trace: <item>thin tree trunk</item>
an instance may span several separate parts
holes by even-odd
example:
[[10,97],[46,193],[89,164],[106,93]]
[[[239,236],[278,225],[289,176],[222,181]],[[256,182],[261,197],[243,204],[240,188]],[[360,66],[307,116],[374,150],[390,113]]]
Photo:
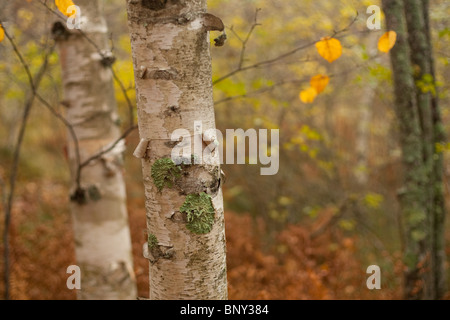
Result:
[[[132,260],[131,243],[126,204],[126,192],[122,172],[122,150],[115,148],[83,168],[79,181],[77,181],[78,162],[76,146],[69,135],[69,157],[73,177],[72,186],[71,209],[76,246],[77,265],[81,268],[81,290],[77,291],[79,299],[135,299],[137,295]],[[61,23],[55,25],[53,30],[59,49],[64,90],[64,104],[67,108],[67,117],[77,136],[81,162],[97,153],[115,141],[120,135],[120,129],[117,124],[118,117],[114,91],[112,73],[108,66],[108,61],[104,60],[98,50],[104,50],[104,55],[108,50],[107,26],[102,15],[103,9],[102,1],[80,0],[75,2],[81,9],[81,16],[83,20],[81,27],[82,34],[77,30],[67,31]]]
[[410,49],[417,104],[422,136],[423,168],[426,179],[423,189],[425,198],[424,204],[427,211],[428,227],[428,239],[430,254],[430,281],[426,298],[435,299],[434,258],[433,244],[435,232],[434,231],[433,200],[434,197],[433,164],[434,145],[433,140],[433,128],[431,111],[431,93],[424,90],[420,83],[431,73],[428,54],[428,45],[425,33],[425,25],[422,5],[420,0],[409,0],[405,2],[405,14],[408,31],[408,40]]
[[[150,0],[144,1],[127,0],[128,17],[136,84],[139,128],[141,142],[135,153],[142,161],[147,213],[148,243],[144,245],[144,256],[149,259],[150,287],[150,299],[227,299],[224,211],[220,185],[220,163],[218,151],[202,156],[202,130],[215,129],[215,124],[212,94],[211,63],[208,30],[222,29],[221,20],[205,13],[207,0],[166,1]],[[171,141],[171,134],[177,129],[182,129],[181,139],[187,149],[192,148],[185,155],[186,163],[193,159],[195,164],[176,165],[177,161],[171,155],[176,142]],[[193,148],[196,140],[197,150]]]
[[[447,291],[447,275],[445,266],[446,262],[445,239],[445,218],[446,214],[444,190],[444,160],[442,152],[437,152],[435,148],[433,150],[433,161],[434,159],[432,180],[433,182],[433,210],[432,214],[434,223],[433,244],[434,269],[436,298],[441,299]],[[430,73],[433,80],[433,86],[435,91],[431,97],[431,105],[433,137],[432,145],[434,146],[438,143],[443,143],[446,139],[445,131],[440,111],[436,80],[429,20],[429,0],[421,0],[424,19],[424,27],[427,44],[427,56],[429,60]]]
[[404,261],[405,265],[404,278],[404,296],[408,299],[421,299],[430,297],[430,285],[431,281],[429,269],[431,260],[428,240],[429,236],[429,226],[425,203],[426,197],[422,188],[426,186],[427,178],[424,168],[422,137],[413,76],[409,50],[404,12],[403,1],[391,0],[383,0],[382,2],[386,18],[387,29],[397,31],[397,42],[390,52],[391,62],[393,73],[396,111],[399,127],[400,144],[402,149],[402,159],[404,171],[403,178],[403,186],[399,193],[400,202],[405,230],[405,236]]

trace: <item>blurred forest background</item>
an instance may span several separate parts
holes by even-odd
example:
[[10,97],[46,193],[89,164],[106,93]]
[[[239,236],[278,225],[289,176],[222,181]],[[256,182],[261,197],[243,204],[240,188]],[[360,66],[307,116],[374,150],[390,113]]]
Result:
[[[209,12],[218,16],[225,22],[228,39],[223,47],[211,47],[217,128],[223,132],[229,128],[280,128],[280,166],[277,176],[260,176],[259,165],[223,165],[228,180],[224,186],[229,294],[230,299],[402,299],[402,230],[396,193],[401,183],[400,149],[393,105],[393,93],[389,55],[377,51],[377,40],[387,30],[369,30],[366,25],[368,5],[382,5],[374,0],[311,1],[241,0],[208,0]],[[76,264],[69,210],[69,166],[65,154],[66,128],[37,100],[32,108],[20,159],[11,225],[11,298],[16,299],[75,299],[75,292],[66,288],[67,266]],[[3,197],[25,101],[30,90],[26,74],[6,40],[0,46],[0,179]],[[19,1],[1,0],[0,10],[9,11],[6,26],[14,38],[33,74],[40,68],[44,54],[52,42],[50,28],[57,17],[37,0]],[[142,255],[142,243],[146,242],[144,196],[140,161],[131,155],[139,139],[136,129],[127,139],[127,150],[124,157],[128,208],[139,297],[148,297],[148,262]],[[450,2],[443,0],[431,1],[430,12],[439,94],[446,131],[450,132],[449,64],[450,60]],[[124,0],[106,0],[105,11],[116,61],[113,68],[135,105],[133,68]],[[52,53],[39,90],[40,94],[63,114],[60,66],[57,53]],[[343,56],[331,64],[320,57],[312,43],[347,27],[338,37],[343,46]],[[308,87],[310,77],[319,73],[331,76],[329,84],[313,103],[305,104],[299,98],[299,92]],[[381,290],[368,290],[366,268],[375,264],[381,267]],[[449,206],[450,144],[438,146],[445,155],[445,195]],[[120,87],[116,81],[116,96],[125,127],[128,107]],[[450,232],[446,232],[447,256],[450,256]],[[1,281],[0,296],[5,290]],[[54,9],[53,1],[46,2]]]

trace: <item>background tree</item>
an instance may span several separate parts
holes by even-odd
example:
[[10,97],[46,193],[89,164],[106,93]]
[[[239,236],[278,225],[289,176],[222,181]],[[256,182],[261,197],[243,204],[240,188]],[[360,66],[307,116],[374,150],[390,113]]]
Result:
[[427,8],[422,1],[396,1],[384,0],[383,5],[386,16],[387,28],[397,31],[397,43],[390,53],[394,79],[397,114],[400,130],[400,139],[402,147],[404,171],[404,186],[400,194],[404,219],[405,237],[404,260],[406,266],[405,277],[405,297],[412,299],[432,299],[441,298],[446,290],[441,286],[445,281],[442,264],[445,253],[442,246],[444,235],[442,229],[445,224],[445,208],[443,200],[442,167],[440,155],[436,153],[436,145],[442,144],[443,134],[439,106],[432,106],[432,97],[437,95],[435,81],[431,72],[432,51],[428,39],[425,15]]
[[60,22],[55,23],[52,31],[58,46],[62,70],[62,81],[64,88],[64,99],[62,103],[67,109],[66,118],[71,127],[68,136],[68,153],[72,174],[71,209],[73,222],[77,263],[81,269],[81,289],[79,293],[79,299],[135,299],[137,295],[133,267],[130,235],[126,205],[126,191],[123,176],[122,153],[124,149],[124,140],[120,141],[113,149],[91,161],[86,161],[112,145],[120,136],[119,117],[116,104],[113,83],[113,75],[110,68],[114,58],[109,48],[107,27],[103,14],[103,1],[80,0],[75,3],[81,8],[81,32],[76,29],[70,31]]

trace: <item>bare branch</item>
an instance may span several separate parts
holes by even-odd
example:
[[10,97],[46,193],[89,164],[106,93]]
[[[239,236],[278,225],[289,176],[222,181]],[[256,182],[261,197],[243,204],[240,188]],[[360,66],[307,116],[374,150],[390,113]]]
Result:
[[[79,151],[79,145],[77,136],[73,127],[69,122],[67,119],[66,119],[51,106],[51,104],[46,101],[41,95],[37,93],[36,96],[39,101],[57,118],[61,121],[68,130],[70,134],[74,144],[75,153],[76,165],[78,169],[80,166],[81,161],[81,157]],[[77,175],[75,180],[78,187],[80,184],[80,175]]]
[[246,46],[255,28],[260,25],[257,21],[257,18],[259,11],[262,9],[258,8],[255,13],[254,20],[253,24],[251,25],[250,29],[247,34],[246,38],[243,40],[241,40],[242,44],[242,48],[241,50],[240,57],[237,69],[241,69],[244,62],[245,53],[246,49]]
[[117,144],[127,137],[130,133],[137,129],[137,125],[133,125],[123,132],[121,136],[107,148],[101,151],[87,159],[80,164],[79,168],[81,169],[86,166],[91,162],[97,159],[98,159],[105,154],[109,152],[115,148]]
[[[242,43],[242,46],[239,63],[237,68],[228,73],[213,81],[213,85],[214,85],[238,73],[252,69],[267,65],[273,64],[288,57],[293,55],[299,51],[303,50],[316,44],[320,40],[312,41],[308,43],[299,46],[287,52],[273,58],[255,63],[251,65],[243,67],[244,56],[246,48],[247,41],[249,40],[250,36],[254,29],[257,25],[257,17],[258,9],[255,15],[255,21],[252,25],[248,34],[245,40],[242,40],[232,28],[229,28],[238,38]],[[344,28],[338,31],[334,31],[331,37],[335,37],[340,34],[347,31],[357,20],[358,16],[358,12],[355,18]]]
[[270,86],[264,87],[260,89],[256,90],[240,95],[226,97],[222,99],[215,101],[214,100],[214,105],[216,105],[227,102],[233,100],[244,98],[256,95],[274,90],[277,87],[282,86],[288,84],[297,84],[309,81],[309,79],[305,78],[303,79],[299,79],[287,80],[281,81]]
[[110,68],[113,75],[114,79],[118,84],[127,103],[129,111],[129,126],[130,128],[134,126],[134,115],[133,108],[134,108],[128,95],[127,89],[124,86],[122,82],[112,67],[112,65]]
[[31,90],[27,98],[23,112],[22,118],[15,148],[14,148],[12,165],[9,177],[9,193],[6,200],[4,223],[5,227],[3,238],[4,242],[4,257],[5,269],[4,273],[5,295],[5,300],[9,300],[10,296],[9,287],[10,268],[9,257],[9,232],[11,219],[11,215],[14,195],[21,149],[28,119],[37,92],[36,91],[39,86],[48,66],[48,59],[54,49],[53,45],[45,55],[43,63],[33,79],[33,77],[28,66],[13,39],[5,28],[4,30],[5,34],[21,64],[27,75]]
[[[287,80],[276,83],[273,85],[247,93],[240,95],[226,97],[219,100],[214,101],[215,106],[216,105],[233,100],[244,98],[248,97],[271,91],[276,87],[281,86],[288,84],[298,84],[303,83],[309,81],[310,78],[305,78],[303,79],[299,79]],[[370,57],[362,64],[355,64],[354,69],[348,69],[339,73],[329,75],[330,78],[342,76],[349,74],[361,68],[366,66],[369,62],[376,59],[379,55],[379,52],[375,55]],[[308,58],[302,62],[309,62]]]

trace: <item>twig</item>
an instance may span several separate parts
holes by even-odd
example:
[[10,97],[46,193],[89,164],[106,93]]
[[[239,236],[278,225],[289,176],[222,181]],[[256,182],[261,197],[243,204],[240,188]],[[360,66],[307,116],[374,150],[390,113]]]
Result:
[[[234,96],[230,96],[214,101],[214,105],[220,104],[226,102],[237,99],[244,98],[271,91],[278,86],[282,86],[288,84],[294,84],[303,83],[309,81],[309,78],[302,79],[286,80],[274,84],[274,85],[270,86],[243,94]],[[329,75],[330,78],[341,76],[348,74],[354,71],[367,65],[369,62],[377,57],[377,55],[367,59],[363,64],[356,65],[354,69],[348,69],[345,71],[338,73]],[[307,61],[309,60],[305,60],[305,62]]]
[[123,132],[121,136],[107,148],[90,157],[81,163],[79,167],[80,170],[89,164],[90,162],[95,160],[114,149],[114,148],[118,143],[124,139],[132,132],[136,129],[137,129],[137,125],[133,125]]
[[[258,62],[248,66],[243,67],[243,56],[246,48],[246,44],[253,30],[256,26],[256,13],[255,16],[255,23],[253,23],[249,32],[246,39],[242,40],[232,28],[229,28],[237,37],[243,44],[241,51],[239,63],[237,68],[213,81],[213,85],[214,85],[238,73],[263,66],[272,64],[288,57],[298,52],[314,45],[321,40],[316,40],[299,46],[291,50],[276,57],[266,60]],[[358,12],[355,18],[344,28],[340,30],[334,32],[330,37],[336,37],[337,35],[346,31],[355,23],[358,17]]]
[[[46,101],[39,93],[36,93],[36,97],[54,116],[61,121],[68,130],[70,134],[74,144],[75,155],[76,167],[79,168],[80,166],[81,160],[81,156],[79,150],[79,142],[75,131],[73,127],[66,118],[65,118],[52,107],[51,104]],[[80,185],[80,175],[77,175],[75,181],[78,188]]]
[[4,242],[4,257],[5,269],[4,273],[5,295],[5,300],[10,300],[9,279],[10,275],[9,252],[9,232],[11,220],[11,215],[17,175],[21,148],[30,111],[36,96],[36,91],[39,86],[48,65],[48,60],[50,55],[53,51],[54,47],[52,46],[45,56],[44,61],[41,67],[38,71],[34,79],[27,64],[11,36],[5,28],[4,30],[5,36],[9,41],[16,55],[20,61],[27,75],[31,90],[31,92],[25,104],[18,136],[13,155],[12,165],[9,177],[9,193],[6,202],[4,223],[5,227],[3,238]]
[[289,56],[294,54],[299,51],[307,48],[315,44],[318,41],[315,41],[298,47],[288,52],[274,58],[258,62],[248,66],[242,67],[237,68],[221,77],[213,81],[213,85],[214,85],[238,73],[263,66],[272,64]]
[[298,83],[302,83],[310,80],[308,79],[304,79],[284,80],[269,86],[256,90],[244,94],[233,96],[229,96],[219,100],[214,101],[214,105],[216,105],[233,100],[237,99],[244,98],[255,95],[271,91],[277,87],[282,86],[287,84]]
[[258,8],[257,8],[255,13],[254,20],[253,24],[251,25],[250,29],[247,34],[246,38],[243,40],[241,40],[242,44],[242,47],[239,61],[237,69],[243,68],[242,67],[244,60],[245,52],[247,43],[249,40],[251,35],[256,27],[260,25],[257,21],[257,18],[259,11],[262,9]]
[[110,67],[111,71],[113,75],[114,79],[118,84],[127,103],[129,111],[129,126],[130,128],[134,126],[134,118],[133,105],[128,95],[127,89],[124,86],[122,82],[117,75],[111,65]]

